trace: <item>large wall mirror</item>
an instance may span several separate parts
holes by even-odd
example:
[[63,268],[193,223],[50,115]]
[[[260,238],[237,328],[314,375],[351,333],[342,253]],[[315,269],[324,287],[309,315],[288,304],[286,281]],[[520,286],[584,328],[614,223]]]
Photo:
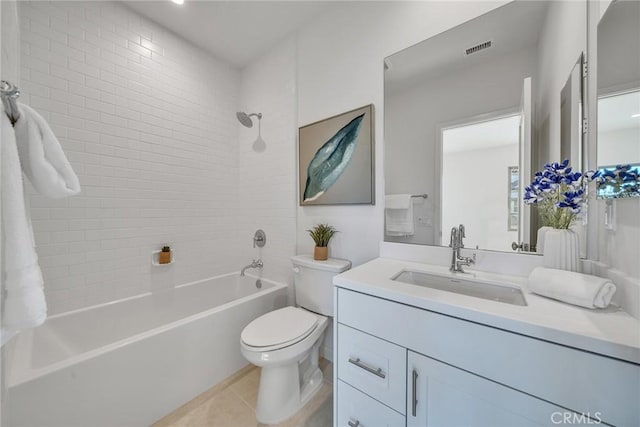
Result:
[[466,228],[466,247],[502,251],[536,251],[537,214],[522,201],[523,189],[544,163],[569,159],[576,170],[582,169],[582,60],[586,47],[587,2],[518,1],[509,3],[479,17],[390,56],[385,61],[385,241],[448,246],[451,228],[463,223]]
[[[640,1],[614,1],[607,8],[597,27],[597,103],[598,113],[597,162],[598,168],[609,172],[609,179],[598,185],[597,194],[599,198],[623,198],[640,196],[640,183],[625,176],[631,170],[640,170]],[[619,166],[628,167],[624,171]]]

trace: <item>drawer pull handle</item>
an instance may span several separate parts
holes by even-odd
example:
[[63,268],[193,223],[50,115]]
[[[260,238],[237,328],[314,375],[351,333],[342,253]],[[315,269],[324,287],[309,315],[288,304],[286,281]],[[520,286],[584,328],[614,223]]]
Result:
[[354,422],[350,420],[349,419],[348,424],[351,427],[358,427],[360,426],[360,422],[357,420]]
[[384,379],[386,376],[384,372],[383,373],[382,368],[377,368],[377,369],[369,366],[361,361],[360,358],[349,358],[349,363],[353,364],[360,368],[377,376]]
[[412,375],[412,416],[416,418],[417,410],[417,406],[418,402],[417,395],[417,382],[418,374],[416,370],[414,368]]

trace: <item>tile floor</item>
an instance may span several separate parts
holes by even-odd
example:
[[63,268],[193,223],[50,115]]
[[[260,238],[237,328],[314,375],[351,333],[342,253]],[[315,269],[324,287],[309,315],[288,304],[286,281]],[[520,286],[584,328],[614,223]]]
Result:
[[[255,409],[259,383],[260,369],[254,366],[248,366],[174,411],[152,425],[155,427],[267,427],[263,424],[258,423],[255,417]],[[276,427],[332,427],[332,392],[333,368],[332,364],[321,358],[320,365],[324,375],[324,383],[316,395],[304,408],[291,418]]]

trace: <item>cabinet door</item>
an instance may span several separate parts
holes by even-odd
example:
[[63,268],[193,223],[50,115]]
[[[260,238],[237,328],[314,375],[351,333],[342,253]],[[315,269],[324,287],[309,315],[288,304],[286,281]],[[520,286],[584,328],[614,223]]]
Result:
[[406,418],[408,427],[425,427],[456,426],[473,427],[477,426],[498,427],[508,427],[551,426],[561,424],[581,425],[594,424],[599,420],[599,413],[590,414],[594,419],[589,419],[586,415],[578,414],[486,379],[419,354],[409,351],[408,356],[407,401]]

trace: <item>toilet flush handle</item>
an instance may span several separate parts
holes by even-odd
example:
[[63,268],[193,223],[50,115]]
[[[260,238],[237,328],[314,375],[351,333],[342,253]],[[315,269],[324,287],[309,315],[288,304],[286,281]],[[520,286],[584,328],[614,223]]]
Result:
[[299,267],[293,267],[292,269],[295,274],[298,274],[300,271]]

